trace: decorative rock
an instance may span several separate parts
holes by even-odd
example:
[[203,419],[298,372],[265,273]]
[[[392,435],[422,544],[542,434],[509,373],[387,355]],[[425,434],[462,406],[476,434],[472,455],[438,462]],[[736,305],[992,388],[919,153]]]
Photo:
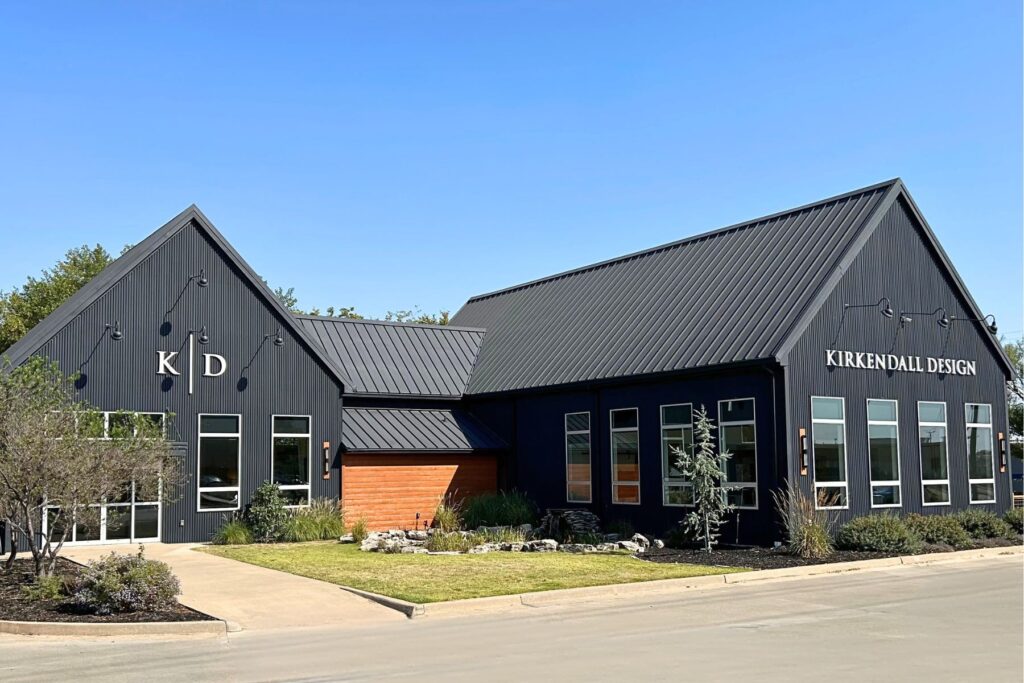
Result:
[[492,551],[497,551],[501,549],[500,544],[492,543],[484,543],[470,548],[468,552],[471,554],[481,554],[488,553]]
[[392,529],[387,532],[390,537],[397,539],[402,539],[406,538],[406,533],[404,530]]
[[597,552],[613,552],[619,550],[619,546],[617,542],[613,543],[605,543],[599,544],[595,546]]
[[354,536],[350,533],[343,535],[339,538],[339,543],[354,543]]
[[635,542],[631,541],[619,541],[617,545],[619,549],[627,550],[634,553],[643,552],[639,544]]
[[429,552],[427,549],[419,546],[408,545],[401,548],[400,552],[403,554],[428,554]]
[[558,551],[572,553],[582,553],[584,554],[597,552],[597,547],[590,544],[563,544],[558,547]]
[[585,509],[574,508],[570,509],[549,509],[542,520],[540,526],[542,537],[567,538],[578,538],[599,533],[600,529],[600,520],[595,514]]
[[614,543],[620,541],[620,535],[617,533],[608,533],[603,535],[606,542],[610,542]]
[[517,542],[513,543],[509,542],[500,544],[500,550],[507,552],[520,552],[524,550],[525,543]]
[[524,544],[523,551],[542,552],[549,552],[556,551],[559,545],[558,542],[553,539],[541,539],[530,541]]
[[406,532],[406,538],[413,541],[417,541],[422,542],[428,540],[428,533],[425,531],[414,530]]
[[631,541],[635,543],[642,549],[647,549],[651,544],[649,539],[643,535],[638,533],[636,533],[632,536]]
[[657,549],[662,549],[665,547],[665,543],[662,540],[658,539],[654,539],[652,542],[653,547]]

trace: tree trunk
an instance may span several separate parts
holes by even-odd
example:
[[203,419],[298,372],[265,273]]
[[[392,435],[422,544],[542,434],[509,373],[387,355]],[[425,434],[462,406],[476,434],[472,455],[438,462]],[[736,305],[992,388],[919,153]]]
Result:
[[8,572],[11,568],[17,556],[19,548],[19,536],[16,530],[10,529],[11,546],[9,555],[4,564],[3,570]]

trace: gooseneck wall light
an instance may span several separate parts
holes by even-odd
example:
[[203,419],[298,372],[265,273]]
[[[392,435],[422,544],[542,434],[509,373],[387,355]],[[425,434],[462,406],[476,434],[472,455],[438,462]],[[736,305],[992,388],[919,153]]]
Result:
[[864,309],[877,308],[880,315],[885,318],[889,319],[893,318],[894,314],[889,297],[882,297],[877,302],[873,303],[854,304],[844,303],[841,317],[837,327],[835,337],[832,342],[833,345],[837,342],[844,325],[846,316],[851,309]]
[[201,345],[205,345],[209,343],[210,339],[208,335],[206,326],[204,325],[199,331],[199,336],[197,340]]
[[115,321],[113,324],[107,323],[105,325],[105,329],[110,331],[109,335],[112,340],[116,342],[123,340],[124,336],[123,332],[121,330],[119,321]]
[[914,320],[913,316],[923,316],[927,317],[938,316],[936,320],[936,324],[943,329],[948,328],[951,322],[944,308],[940,307],[930,312],[924,311],[900,311],[899,318],[901,328]]
[[998,333],[998,327],[994,315],[990,314],[980,318],[958,317],[952,317],[951,322],[959,322],[963,321],[968,322],[985,322],[987,330],[994,335]]
[[263,339],[264,343],[267,339],[272,339],[273,345],[277,347],[281,347],[285,344],[284,340],[280,334],[279,328],[272,334],[269,333],[264,335]]

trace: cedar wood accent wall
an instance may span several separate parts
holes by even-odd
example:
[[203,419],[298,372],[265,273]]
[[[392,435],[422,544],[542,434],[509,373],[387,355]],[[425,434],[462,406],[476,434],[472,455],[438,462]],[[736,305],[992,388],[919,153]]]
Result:
[[364,517],[371,530],[410,529],[416,525],[416,512],[420,513],[419,525],[432,523],[434,511],[440,499],[450,494],[458,501],[482,493],[495,492],[497,483],[497,458],[492,454],[347,454],[342,457],[342,505],[349,525]]

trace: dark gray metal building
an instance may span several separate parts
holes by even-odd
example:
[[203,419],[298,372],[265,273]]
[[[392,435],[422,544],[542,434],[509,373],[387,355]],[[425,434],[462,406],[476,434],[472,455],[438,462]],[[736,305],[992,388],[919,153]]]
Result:
[[1012,499],[1006,461],[1007,412],[1004,384],[1013,372],[995,336],[901,182],[894,180],[773,215],[470,299],[446,327],[296,316],[286,310],[196,207],[191,207],[112,264],[6,353],[16,365],[36,353],[56,359],[67,372],[78,372],[81,397],[102,409],[172,414],[168,437],[181,442],[190,481],[171,504],[138,504],[129,538],[75,538],[80,542],[124,540],[203,541],[266,480],[275,481],[295,506],[320,497],[339,498],[350,517],[364,516],[378,527],[428,522],[438,497],[515,486],[545,507],[588,506],[606,520],[622,519],[659,534],[682,519],[693,492],[674,464],[669,447],[691,443],[694,412],[703,406],[718,424],[720,443],[733,454],[725,467],[735,509],[725,539],[767,543],[780,537],[770,493],[790,480],[845,517],[885,510],[937,513],[974,506],[1004,510]]

